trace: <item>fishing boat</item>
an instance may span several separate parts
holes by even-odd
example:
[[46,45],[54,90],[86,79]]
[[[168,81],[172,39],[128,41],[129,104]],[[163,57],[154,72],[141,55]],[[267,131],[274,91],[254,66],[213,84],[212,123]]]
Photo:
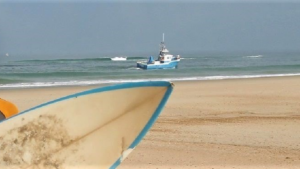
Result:
[[173,55],[169,53],[169,51],[166,47],[165,43],[164,42],[164,33],[163,35],[163,39],[160,45],[160,51],[157,60],[154,60],[153,56],[150,56],[148,60],[146,61],[137,62],[137,66],[138,68],[147,69],[162,69],[177,68],[180,60],[180,55],[173,56]]
[[110,59],[113,61],[126,61],[127,59],[127,57],[114,57]]

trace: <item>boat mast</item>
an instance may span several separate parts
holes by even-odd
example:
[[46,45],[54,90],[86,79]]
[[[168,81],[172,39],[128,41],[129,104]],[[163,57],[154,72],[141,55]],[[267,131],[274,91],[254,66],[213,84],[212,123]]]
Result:
[[163,34],[163,38],[161,44],[161,51],[165,50],[166,46],[165,48],[164,39],[164,32]]
[[163,34],[163,38],[161,43],[160,46],[161,47],[160,50],[158,57],[158,60],[160,60],[160,58],[164,56],[166,53],[167,55],[169,51],[167,50],[165,45],[164,42],[164,32]]

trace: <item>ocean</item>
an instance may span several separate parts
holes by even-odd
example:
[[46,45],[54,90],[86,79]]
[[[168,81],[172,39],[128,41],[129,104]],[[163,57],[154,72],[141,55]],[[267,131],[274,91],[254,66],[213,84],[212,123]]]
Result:
[[136,81],[153,80],[175,81],[202,80],[234,79],[239,78],[271,77],[280,76],[295,76],[300,75],[300,54],[269,54],[247,55],[235,54],[237,55],[224,55],[220,54],[210,55],[199,54],[181,55],[182,59],[179,63],[178,68],[174,69],[152,70],[144,70],[136,68],[136,62],[139,61],[147,60],[147,57],[128,56],[127,61],[113,61],[108,57],[89,58],[77,59],[24,60],[0,62],[0,89],[11,88],[49,87],[52,86],[67,86],[90,85],[114,83],[119,83]]

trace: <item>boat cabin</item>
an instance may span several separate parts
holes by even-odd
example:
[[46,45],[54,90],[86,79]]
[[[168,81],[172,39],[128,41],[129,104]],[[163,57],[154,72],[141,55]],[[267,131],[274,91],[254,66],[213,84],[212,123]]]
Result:
[[172,61],[173,57],[173,55],[162,55],[164,56],[160,56],[159,59],[159,60],[161,63],[168,62]]

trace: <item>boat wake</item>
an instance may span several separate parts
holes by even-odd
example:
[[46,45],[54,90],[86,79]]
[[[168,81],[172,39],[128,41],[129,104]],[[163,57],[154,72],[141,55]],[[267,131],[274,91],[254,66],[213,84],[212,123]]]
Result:
[[142,68],[134,67],[130,67],[126,69],[129,70],[138,70]]
[[181,60],[185,59],[186,60],[190,60],[195,59],[197,58],[181,58]]
[[244,57],[251,58],[260,58],[264,56],[262,55],[252,55],[250,56],[246,56]]

